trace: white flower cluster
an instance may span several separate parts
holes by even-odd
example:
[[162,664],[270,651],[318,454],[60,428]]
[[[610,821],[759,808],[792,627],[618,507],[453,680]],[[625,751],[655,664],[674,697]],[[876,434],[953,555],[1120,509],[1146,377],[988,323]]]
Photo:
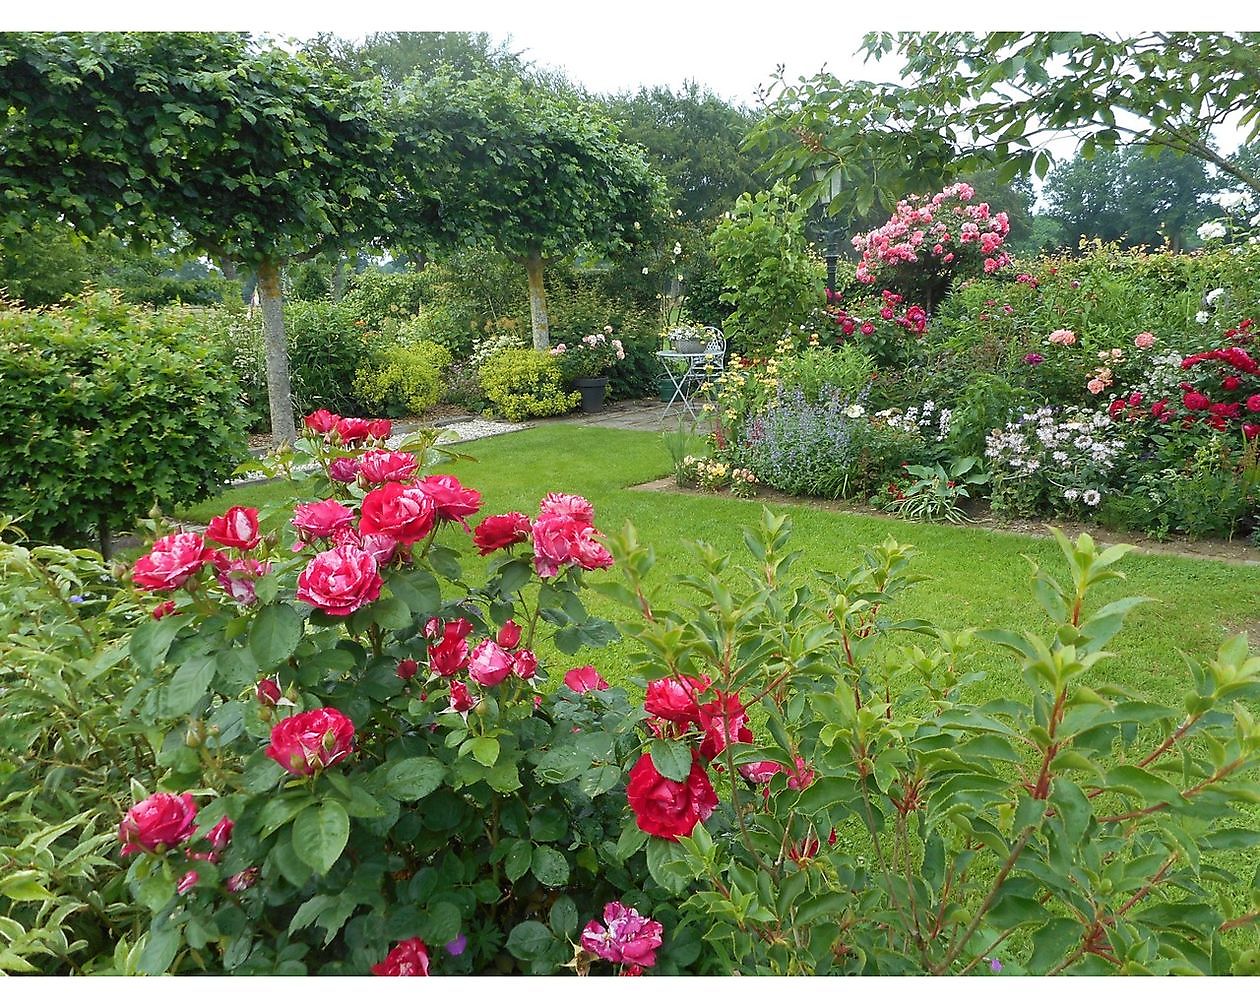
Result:
[[1225,238],[1227,231],[1226,226],[1222,223],[1218,221],[1209,221],[1199,226],[1196,232],[1200,240],[1205,241]]
[[920,406],[911,406],[904,411],[893,409],[881,411],[874,416],[890,427],[923,436],[927,441],[942,442],[949,436],[952,420],[952,412],[947,408],[938,408],[934,400],[927,400]]
[[1081,413],[1060,420],[1051,407],[1043,407],[991,432],[987,437],[985,455],[1000,479],[1041,479],[1056,489],[1068,503],[1095,507],[1100,501],[1107,478],[1125,447],[1125,440],[1114,433],[1116,424],[1106,412]]

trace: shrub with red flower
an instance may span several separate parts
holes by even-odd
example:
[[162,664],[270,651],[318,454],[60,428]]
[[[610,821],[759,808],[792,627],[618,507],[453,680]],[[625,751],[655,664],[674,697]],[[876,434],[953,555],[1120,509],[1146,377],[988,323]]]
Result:
[[693,750],[691,768],[685,780],[679,783],[659,773],[649,753],[644,753],[630,771],[627,787],[627,801],[636,818],[637,825],[646,833],[669,840],[690,835],[696,824],[706,821],[718,805],[718,800],[699,753]]

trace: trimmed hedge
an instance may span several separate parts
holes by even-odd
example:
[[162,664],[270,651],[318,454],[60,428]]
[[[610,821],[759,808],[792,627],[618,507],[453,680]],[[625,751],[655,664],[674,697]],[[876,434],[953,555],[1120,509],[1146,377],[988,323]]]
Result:
[[111,530],[124,529],[158,503],[163,509],[200,500],[221,485],[247,451],[243,412],[224,405],[237,402],[239,391],[217,348],[190,335],[185,314],[177,310],[151,311],[124,304],[114,292],[89,293],[61,307],[36,312],[0,305],[0,415],[5,416],[5,437],[0,440],[0,511],[18,515],[20,526],[35,540],[72,543],[95,531],[104,543]]

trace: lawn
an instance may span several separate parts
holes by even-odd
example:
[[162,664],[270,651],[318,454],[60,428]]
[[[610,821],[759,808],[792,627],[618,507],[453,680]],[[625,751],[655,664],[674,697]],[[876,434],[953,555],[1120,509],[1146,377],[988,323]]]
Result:
[[[763,503],[726,497],[642,491],[629,488],[665,475],[671,466],[658,435],[605,428],[550,424],[465,445],[477,460],[442,467],[484,494],[483,515],[513,510],[534,513],[545,492],[560,491],[585,495],[595,504],[597,525],[611,531],[630,521],[657,552],[659,578],[689,567],[688,541],[703,540],[726,552],[743,550],[741,527],[757,522]],[[1026,555],[1061,572],[1064,568],[1053,540],[967,528],[927,525],[821,509],[805,504],[775,508],[793,516],[796,543],[808,568],[841,570],[851,565],[863,546],[891,536],[918,549],[914,568],[929,578],[906,595],[900,615],[922,617],[950,628],[1044,626],[1044,617],[1032,598]],[[1100,675],[1143,693],[1179,696],[1187,673],[1179,653],[1212,654],[1224,637],[1250,625],[1254,637],[1260,574],[1256,567],[1134,551],[1122,564],[1128,581],[1098,591],[1099,601],[1127,593],[1148,596],[1154,600],[1136,611],[1112,646],[1117,656],[1100,666]],[[286,494],[283,485],[267,484],[241,488],[187,510],[181,517],[203,522],[232,503],[251,504]],[[577,662],[594,662],[607,680],[628,683],[637,675],[629,667],[630,644],[623,640],[602,651],[577,655]],[[980,693],[996,696],[1022,690],[1016,667],[994,654]],[[593,611],[612,618],[622,613],[594,595],[587,599]]]

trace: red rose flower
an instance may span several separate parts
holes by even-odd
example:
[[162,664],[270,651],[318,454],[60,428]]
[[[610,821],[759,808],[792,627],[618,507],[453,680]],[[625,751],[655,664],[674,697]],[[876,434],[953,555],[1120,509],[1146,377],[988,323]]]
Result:
[[448,711],[462,714],[474,708],[477,704],[477,698],[473,697],[465,684],[457,680],[452,680],[450,686],[450,698],[451,704]]
[[396,671],[397,677],[405,681],[412,679],[419,672],[419,664],[415,659],[408,658],[399,661]]
[[206,833],[206,838],[214,851],[221,852],[228,846],[235,824],[231,818],[224,816]]
[[1223,388],[1228,391],[1234,391],[1240,386],[1240,379],[1235,376],[1231,375],[1225,377],[1222,381]]
[[1183,393],[1183,404],[1187,410],[1206,410],[1210,405],[1210,399],[1206,395],[1194,390]]
[[320,409],[313,412],[305,417],[303,422],[305,427],[315,433],[322,434],[327,434],[336,429],[337,425],[341,419],[338,415],[324,409]]
[[436,516],[434,504],[427,494],[417,486],[390,483],[368,493],[363,500],[359,528],[362,533],[382,533],[390,535],[404,545],[420,541],[432,531]]
[[390,435],[392,431],[392,421],[388,419],[373,419],[368,422],[368,431],[370,436],[381,441],[385,441]]
[[563,568],[575,563],[587,570],[610,567],[614,561],[608,551],[593,539],[594,529],[582,519],[560,514],[544,514],[532,526],[535,568],[540,577],[553,577]]
[[1246,403],[1246,407],[1249,412],[1260,413],[1260,394],[1248,396]]
[[364,440],[371,436],[371,421],[362,418],[350,417],[343,417],[338,420],[335,426],[335,431],[342,444],[347,445],[355,444]]
[[492,640],[485,640],[478,644],[473,650],[468,666],[470,678],[483,687],[493,687],[511,675],[513,668],[513,658]]
[[442,624],[440,638],[428,648],[431,672],[444,677],[452,677],[467,667],[469,656],[467,638],[472,629],[471,623],[463,618]]
[[473,542],[482,556],[487,555],[495,551],[515,545],[527,540],[530,532],[530,520],[525,516],[517,511],[485,518],[473,531]]
[[710,686],[711,681],[706,675],[699,678],[684,677],[669,677],[649,682],[647,686],[644,707],[648,713],[682,725],[699,722],[700,715],[697,696]]
[[371,967],[371,972],[378,976],[428,976],[430,959],[427,947],[420,938],[410,938],[395,945],[383,961]]
[[261,540],[258,521],[258,509],[250,507],[233,506],[224,514],[211,519],[207,528],[206,538],[225,546],[246,550],[253,549]]
[[738,772],[751,784],[763,784],[769,782],[775,774],[783,771],[782,765],[774,761],[760,761],[753,763],[745,764],[737,767]]
[[724,750],[729,742],[751,743],[753,738],[744,707],[736,695],[722,697],[719,693],[719,698],[699,706],[698,722],[705,735],[700,748],[701,756],[707,761],[711,761]]
[[567,671],[563,681],[565,686],[578,693],[583,693],[589,691],[607,689],[609,684],[601,678],[593,665],[579,666]]
[[200,534],[189,532],[167,535],[157,540],[149,553],[136,561],[133,570],[133,581],[139,587],[151,590],[173,590],[179,587],[200,570],[208,558],[206,546]]
[[156,853],[158,847],[169,849],[189,839],[195,831],[195,821],[198,810],[192,795],[187,793],[181,795],[159,792],[134,805],[126,814],[120,824],[118,835],[123,844],[121,852],[124,856],[140,852]]
[[670,780],[659,773],[653,764],[649,753],[644,753],[630,772],[627,787],[627,799],[640,829],[649,834],[671,840],[691,833],[697,823],[707,820],[717,806],[717,797],[697,752],[693,752],[692,766],[687,779],[681,783]]
[[354,515],[352,510],[334,499],[327,499],[321,501],[297,505],[290,523],[298,530],[303,541],[310,541],[317,538],[330,538],[337,529],[350,525],[353,521]]
[[341,456],[332,460],[329,465],[329,477],[335,481],[347,484],[353,482],[357,479],[359,468],[359,460],[353,457]]
[[1260,437],[1260,424],[1244,423],[1242,426],[1242,432],[1245,438],[1250,439]]
[[300,713],[279,721],[272,729],[270,744],[264,752],[287,771],[296,776],[310,776],[341,761],[354,750],[354,724],[336,708],[322,708]]
[[811,785],[817,773],[798,755],[795,759],[796,771],[788,775],[787,786],[792,790],[803,790]]
[[358,475],[367,485],[382,484],[393,482],[404,483],[412,478],[418,470],[419,464],[415,455],[405,452],[373,450],[365,453],[359,460]]
[[466,518],[475,513],[481,507],[481,495],[479,491],[463,487],[455,477],[447,475],[431,475],[420,480],[416,485],[432,500],[438,519],[459,522],[467,528]]
[[500,647],[511,650],[519,643],[522,633],[521,627],[513,620],[507,620],[496,634],[495,641]]
[[298,577],[296,598],[332,616],[344,616],[379,598],[383,580],[379,574],[376,560],[368,552],[350,545],[345,545],[317,554]]
[[513,653],[513,674],[522,679],[529,680],[535,676],[538,663],[536,655],[531,650],[521,649]]
[[154,620],[160,620],[172,614],[176,611],[176,602],[172,599],[167,599],[156,606],[152,611],[151,615]]

